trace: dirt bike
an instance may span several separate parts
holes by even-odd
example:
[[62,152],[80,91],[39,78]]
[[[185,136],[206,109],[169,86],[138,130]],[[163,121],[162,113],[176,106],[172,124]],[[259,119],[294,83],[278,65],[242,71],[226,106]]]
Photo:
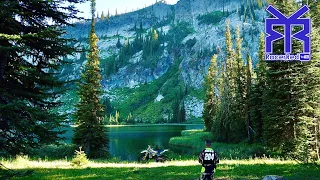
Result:
[[138,159],[138,162],[148,162],[150,160],[155,160],[157,162],[164,162],[168,159],[167,156],[163,155],[163,153],[168,151],[168,149],[160,150],[153,150],[150,146],[150,144],[147,149],[140,152],[140,155]]

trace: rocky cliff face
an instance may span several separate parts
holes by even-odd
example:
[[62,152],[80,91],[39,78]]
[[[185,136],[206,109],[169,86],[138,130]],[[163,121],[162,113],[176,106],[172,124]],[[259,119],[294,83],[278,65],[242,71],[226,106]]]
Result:
[[[170,96],[170,88],[175,88],[172,78],[176,79],[182,84],[191,91],[186,92],[181,101],[186,109],[187,117],[189,120],[201,117],[203,99],[202,92],[203,81],[209,67],[210,59],[215,52],[220,60],[224,58],[222,53],[225,47],[224,41],[225,22],[228,18],[234,35],[235,26],[240,26],[243,40],[243,54],[249,53],[255,61],[257,56],[258,42],[258,36],[260,32],[264,31],[263,20],[265,14],[263,9],[256,8],[253,10],[255,20],[242,14],[241,9],[251,6],[248,4],[242,4],[242,0],[180,0],[176,5],[168,5],[161,2],[157,3],[152,6],[133,12],[112,17],[107,21],[98,19],[96,25],[96,32],[100,40],[98,44],[100,51],[100,57],[102,62],[108,60],[111,56],[115,56],[115,59],[119,58],[119,49],[116,45],[119,38],[121,44],[132,43],[137,33],[134,29],[142,25],[145,35],[151,29],[155,29],[162,32],[167,36],[174,26],[174,24],[178,24],[182,22],[187,22],[192,31],[184,36],[180,44],[174,48],[170,46],[175,40],[175,35],[166,38],[164,43],[160,45],[161,52],[156,61],[155,67],[147,67],[141,63],[143,60],[143,50],[137,52],[130,57],[127,63],[109,76],[104,76],[102,83],[104,89],[107,97],[111,98],[111,102],[117,109],[121,109],[122,104],[118,102],[119,98],[114,97],[124,97],[124,92],[120,89],[129,88],[133,94],[138,94],[142,92],[141,85],[147,86],[157,84],[157,93],[151,94],[152,98],[146,102],[139,99],[130,99],[131,94],[126,94],[122,101],[129,98],[131,103],[129,109],[131,110],[123,110],[125,115],[129,111],[139,119],[161,119],[166,122],[173,112],[171,106],[173,99],[165,96]],[[84,48],[88,47],[87,43],[87,39],[90,23],[88,22],[76,23],[74,28],[67,28],[68,36],[78,39],[80,41],[76,45]],[[65,74],[69,77],[78,78],[85,59],[78,53],[75,57],[68,57],[75,62],[72,68],[65,68]],[[224,17],[212,16],[218,18],[217,22],[212,23],[209,15],[213,13],[221,13]],[[151,108],[161,108],[158,113],[150,115],[144,112]],[[133,106],[131,101],[137,101],[139,105]],[[207,22],[202,22],[201,17],[207,17]],[[101,67],[104,72],[109,70]],[[159,101],[159,94],[162,97]],[[157,103],[164,103],[158,106]],[[176,64],[178,68],[173,68]]]
[[216,1],[208,0],[179,0],[175,6],[176,18],[177,21],[191,21],[195,26],[197,23],[197,16],[202,14],[209,13],[215,11],[232,11],[238,9],[241,5],[242,0],[214,0]]

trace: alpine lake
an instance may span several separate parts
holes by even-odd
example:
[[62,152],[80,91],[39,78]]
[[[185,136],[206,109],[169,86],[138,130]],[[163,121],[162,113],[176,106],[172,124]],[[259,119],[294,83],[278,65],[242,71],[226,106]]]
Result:
[[[201,124],[164,124],[166,125],[161,124],[157,125],[147,124],[145,125],[134,125],[112,126],[107,126],[107,130],[109,141],[109,151],[112,157],[115,157],[121,160],[130,161],[136,161],[140,152],[145,149],[146,149],[149,144],[153,147],[157,146],[163,149],[169,149],[169,142],[170,138],[181,135],[181,131],[185,130],[194,129],[203,129],[205,125]],[[63,136],[66,143],[71,143],[72,139],[73,129],[71,126]]]

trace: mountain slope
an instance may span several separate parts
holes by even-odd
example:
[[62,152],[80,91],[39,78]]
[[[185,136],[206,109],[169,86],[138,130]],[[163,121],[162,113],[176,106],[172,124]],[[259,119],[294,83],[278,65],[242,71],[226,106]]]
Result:
[[[100,51],[100,56],[103,79],[101,83],[106,93],[102,100],[109,99],[113,108],[108,108],[109,113],[114,114],[117,109],[120,113],[123,122],[131,112],[136,122],[177,122],[175,115],[180,112],[175,109],[185,108],[188,123],[194,121],[201,122],[202,110],[204,94],[202,84],[210,63],[210,59],[213,54],[218,54],[218,59],[223,59],[224,41],[225,20],[229,18],[233,33],[238,24],[242,30],[243,44],[243,54],[249,53],[255,61],[257,54],[259,33],[264,30],[263,20],[266,12],[254,1],[243,5],[240,0],[219,0],[215,1],[205,0],[180,0],[176,5],[168,5],[160,2],[140,10],[121,15],[114,16],[107,20],[97,19],[96,30],[100,40],[98,44]],[[75,45],[84,49],[88,48],[87,39],[90,23],[84,22],[75,23],[75,27],[67,27],[68,36],[79,40]],[[63,69],[62,77],[70,80],[78,78],[85,61],[85,53],[79,53],[72,57],[67,58],[74,63]],[[62,99],[67,105],[60,110],[70,113],[74,110],[73,105],[77,100],[74,86]]]

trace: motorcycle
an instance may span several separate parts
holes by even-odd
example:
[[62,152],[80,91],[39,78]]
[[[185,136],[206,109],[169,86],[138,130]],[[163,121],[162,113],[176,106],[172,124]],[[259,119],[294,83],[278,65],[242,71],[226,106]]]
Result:
[[140,152],[140,155],[138,159],[138,162],[147,162],[152,159],[153,160],[155,160],[157,162],[163,162],[167,161],[168,158],[162,153],[169,151],[168,149],[160,150],[153,150],[149,144],[147,149]]

